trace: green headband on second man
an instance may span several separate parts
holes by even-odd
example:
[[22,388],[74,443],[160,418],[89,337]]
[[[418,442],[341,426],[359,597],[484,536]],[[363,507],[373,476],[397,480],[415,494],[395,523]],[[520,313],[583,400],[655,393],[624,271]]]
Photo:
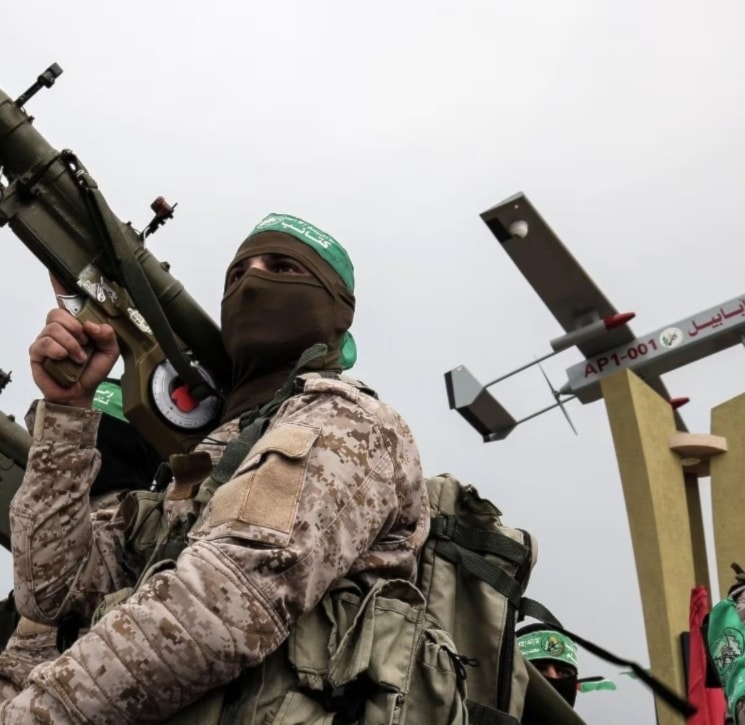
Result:
[[517,641],[521,654],[528,660],[552,660],[572,666],[576,670],[578,669],[577,660],[577,645],[570,639],[561,633],[547,628],[543,630],[533,631],[522,635],[518,634]]
[[101,382],[95,392],[93,402],[93,408],[100,410],[124,422],[128,422],[123,410],[123,399],[121,386],[119,382],[113,379],[108,378]]

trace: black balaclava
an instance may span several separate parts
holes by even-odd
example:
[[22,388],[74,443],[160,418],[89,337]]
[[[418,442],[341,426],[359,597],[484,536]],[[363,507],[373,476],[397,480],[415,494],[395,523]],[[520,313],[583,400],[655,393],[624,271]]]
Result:
[[242,278],[227,291],[222,301],[221,324],[223,341],[232,364],[232,383],[222,416],[223,422],[271,400],[277,390],[285,381],[303,351],[317,343],[325,343],[329,349],[325,355],[310,362],[305,370],[341,371],[339,356],[343,334],[352,324],[355,300],[335,271],[308,245],[283,232],[269,231],[250,235],[240,247],[228,268],[228,274],[235,264],[249,257],[261,254],[281,254],[301,263],[311,272],[311,276],[299,275],[283,275],[252,269],[247,269]]
[[[574,707],[577,694],[577,675],[566,678],[552,678],[541,675],[546,682],[550,684],[565,701],[572,707]],[[526,699],[522,718],[524,722],[544,722],[545,718],[545,714],[534,699]]]
[[573,676],[561,678],[544,677],[561,696],[566,701],[573,707],[575,703],[578,690],[578,677],[576,672]]

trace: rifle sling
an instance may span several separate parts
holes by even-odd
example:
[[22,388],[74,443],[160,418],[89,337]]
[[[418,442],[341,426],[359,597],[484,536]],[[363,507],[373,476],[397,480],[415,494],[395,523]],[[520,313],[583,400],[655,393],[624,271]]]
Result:
[[[281,405],[293,395],[299,392],[297,378],[302,369],[308,365],[311,361],[326,354],[327,348],[326,344],[318,343],[305,350],[301,355],[287,379],[276,393],[273,399],[261,407],[249,410],[240,417],[240,427],[241,431],[239,437],[228,445],[212,474],[212,478],[219,486],[229,480],[261,436]],[[300,381],[300,385],[305,384]]]
[[85,193],[84,197],[99,230],[104,248],[108,256],[119,263],[125,285],[135,305],[145,318],[167,359],[171,362],[182,381],[187,385],[191,394],[200,401],[217,393],[214,389],[203,377],[178,345],[175,335],[144,271],[134,255],[121,230],[121,223],[112,212],[96,183],[72,153],[68,151],[67,158],[74,161],[78,169],[75,175]]

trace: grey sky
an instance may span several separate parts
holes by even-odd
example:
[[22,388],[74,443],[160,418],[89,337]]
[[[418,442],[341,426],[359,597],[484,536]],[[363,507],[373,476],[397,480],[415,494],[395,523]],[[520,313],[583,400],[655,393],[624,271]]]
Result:
[[[499,2],[301,0],[247,3],[42,1],[7,3],[0,13],[0,88],[18,95],[54,60],[65,69],[57,85],[28,104],[40,130],[55,146],[75,149],[120,217],[141,226],[149,219],[149,204],[159,193],[179,204],[175,219],[153,238],[152,249],[213,316],[217,317],[224,269],[239,241],[267,212],[285,211],[308,219],[343,240],[356,264],[358,308],[354,330],[360,352],[356,373],[402,411],[418,436],[427,473],[453,471],[499,504],[507,523],[532,530],[542,546],[529,593],[553,609],[565,624],[619,654],[648,663],[632,550],[618,473],[603,405],[568,405],[580,436],[576,438],[556,411],[518,429],[504,442],[486,445],[447,404],[442,373],[462,362],[485,381],[543,354],[561,330],[481,221],[478,213],[521,189],[617,307],[638,312],[632,326],[639,335],[743,293],[740,207],[745,171],[743,5],[735,0]],[[14,370],[14,383],[2,394],[0,409],[21,415],[36,392],[28,374],[27,349],[52,302],[44,270],[9,231],[3,231],[0,302],[4,311],[1,368]],[[709,408],[741,392],[742,350],[731,350],[665,377],[671,394],[692,397],[683,412],[690,431],[709,432]],[[640,685],[581,651],[581,672],[615,678],[620,690],[580,695],[578,708],[590,723],[654,723],[651,698]],[[519,414],[551,402],[546,385],[535,371],[497,389]],[[546,367],[557,387],[579,354],[572,350]],[[0,557],[0,587],[11,588],[9,556]]]

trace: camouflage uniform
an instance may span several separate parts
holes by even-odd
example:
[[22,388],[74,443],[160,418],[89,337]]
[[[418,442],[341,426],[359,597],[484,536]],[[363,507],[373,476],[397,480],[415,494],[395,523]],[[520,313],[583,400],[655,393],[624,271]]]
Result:
[[[174,569],[156,574],[55,661],[38,666],[29,677],[30,686],[0,708],[0,722],[75,722],[118,723],[164,720],[212,689],[230,682],[245,668],[258,664],[282,643],[296,618],[313,608],[333,582],[346,574],[366,583],[382,578],[414,579],[417,553],[428,532],[429,514],[417,450],[410,429],[392,409],[342,380],[310,379],[303,392],[285,401],[267,430],[229,480],[213,496]],[[122,566],[126,524],[122,513],[107,522],[91,523],[87,492],[99,464],[94,446],[98,413],[40,402],[30,423],[34,439],[26,478],[11,507],[17,603],[21,612],[37,621],[53,624],[70,611],[90,616],[106,594],[133,584],[136,574]],[[238,435],[235,421],[220,427],[201,448],[217,458],[224,442]],[[167,514],[193,504],[177,478],[170,491]]]
[[22,616],[17,626],[0,655],[0,701],[4,701],[15,697],[26,685],[28,675],[35,666],[43,662],[52,660],[59,656],[59,652],[57,648],[57,628],[36,623]]
[[[56,659],[60,654],[57,641],[58,632],[57,627],[37,623],[22,616],[19,623],[0,654],[0,702],[10,699],[16,695],[26,686],[29,673],[38,664]],[[96,522],[110,520],[118,505],[120,492],[110,492],[90,500],[93,511],[92,516]]]

